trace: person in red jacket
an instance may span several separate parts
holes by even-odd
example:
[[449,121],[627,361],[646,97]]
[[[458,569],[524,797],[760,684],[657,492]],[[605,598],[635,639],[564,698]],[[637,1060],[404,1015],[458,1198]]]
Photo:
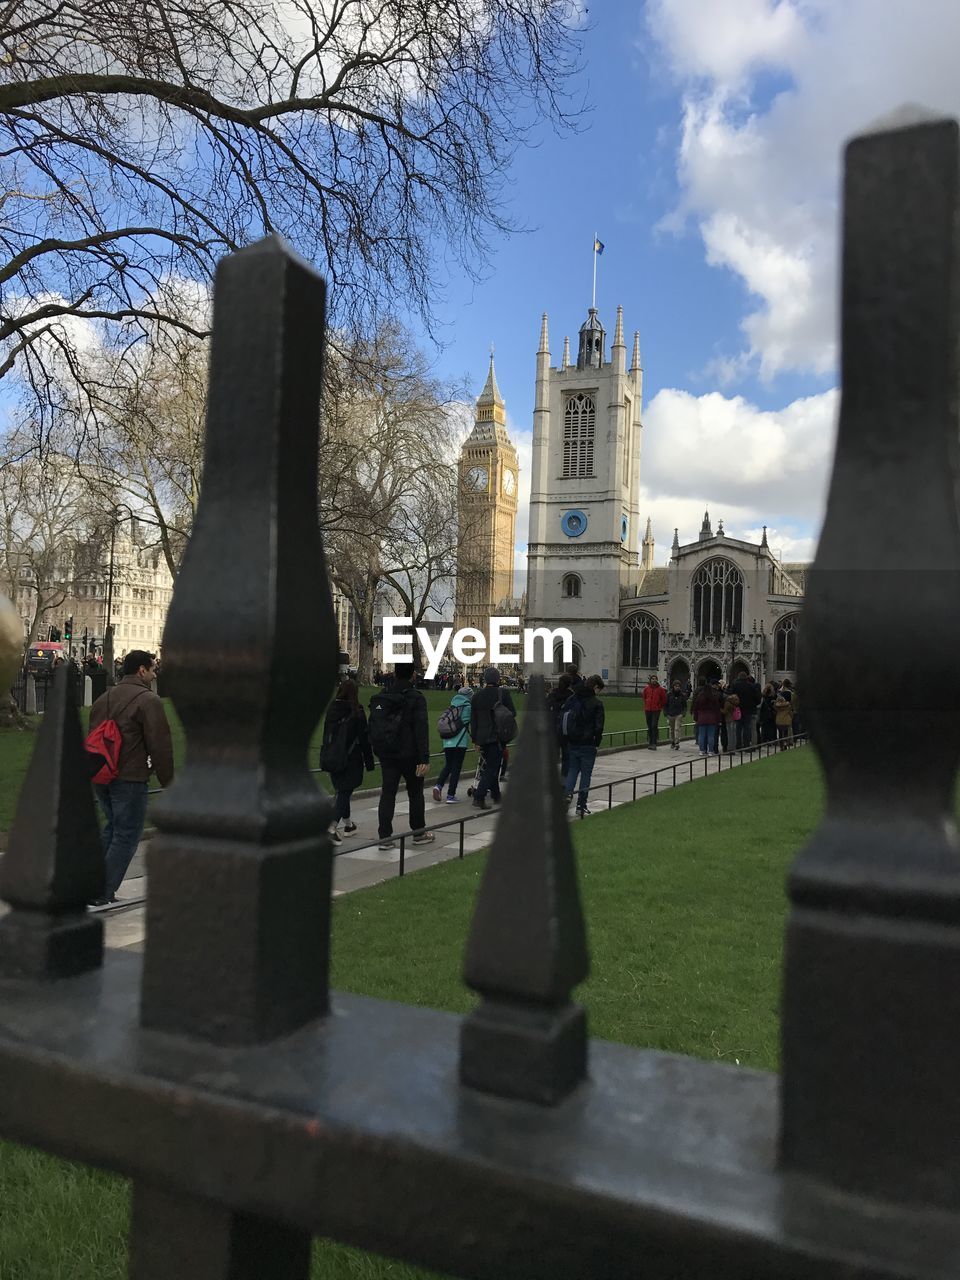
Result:
[[660,715],[666,705],[667,697],[665,688],[660,685],[658,679],[655,675],[651,675],[643,692],[644,703],[648,737],[648,749],[657,749],[659,732],[658,728]]

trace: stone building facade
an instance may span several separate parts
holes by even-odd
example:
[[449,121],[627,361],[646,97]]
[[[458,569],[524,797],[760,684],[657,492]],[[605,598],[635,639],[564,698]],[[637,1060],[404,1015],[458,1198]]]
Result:
[[[681,544],[676,531],[668,567],[655,567],[654,533],[648,520],[641,540],[639,508],[642,385],[639,334],[634,334],[632,360],[627,368],[621,307],[608,360],[605,330],[594,307],[580,329],[576,364],[571,363],[568,339],[559,365],[551,368],[547,316],[543,315],[536,367],[532,485],[528,550],[527,627],[569,628],[574,638],[574,661],[584,673],[600,673],[611,693],[639,689],[651,674],[695,684],[700,676],[730,679],[747,670],[759,680],[795,676],[806,565],[782,565],[770,550],[765,532],[757,545],[726,536],[721,521],[715,534],[707,513],[697,539]],[[559,649],[552,660],[531,668],[551,675],[563,667]]]

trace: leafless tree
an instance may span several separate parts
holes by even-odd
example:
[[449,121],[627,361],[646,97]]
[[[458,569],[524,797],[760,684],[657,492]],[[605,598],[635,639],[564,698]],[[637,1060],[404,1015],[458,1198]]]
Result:
[[60,454],[19,457],[20,441],[13,435],[0,457],[0,490],[0,580],[16,606],[29,608],[29,624],[24,647],[28,648],[73,592],[76,560],[79,550],[88,550],[95,533],[95,517],[86,488],[80,480],[71,459]]
[[545,117],[561,128],[576,120],[568,94],[579,50],[572,0],[122,0],[0,0],[0,377],[17,369],[48,426],[64,379],[50,375],[57,361],[85,388],[85,326],[116,326],[130,342],[160,323],[202,336],[206,329],[165,308],[164,282],[173,275],[207,282],[220,256],[266,233],[281,233],[322,270],[331,285],[332,318],[342,331],[369,333],[400,297],[429,320],[434,282],[452,255],[471,273],[482,269],[487,236],[506,226],[501,197],[509,160]]
[[330,362],[321,428],[319,514],[334,580],[356,610],[360,639],[360,679],[369,680],[372,670],[375,611],[384,591],[392,588],[421,620],[444,579],[449,579],[457,537],[455,516],[460,423],[456,413],[464,391],[432,377],[426,358],[399,324],[382,325],[372,341],[355,343],[343,360]]

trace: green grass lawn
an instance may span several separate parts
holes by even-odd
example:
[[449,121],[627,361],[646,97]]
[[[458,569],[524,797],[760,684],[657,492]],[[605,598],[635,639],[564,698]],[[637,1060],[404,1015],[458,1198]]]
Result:
[[[686,785],[594,817],[573,827],[592,959],[591,976],[576,995],[587,1006],[592,1036],[773,1070],[778,1063],[778,1013],[786,870],[795,851],[814,827],[822,810],[822,784],[814,751],[803,749]],[[333,904],[333,984],[340,989],[462,1013],[475,1003],[460,981],[464,940],[485,858],[475,855],[342,897]],[[0,1147],[0,1203],[4,1207],[0,1249],[1,1280],[122,1280],[127,1183],[7,1145]],[[324,1242],[316,1242],[313,1277],[422,1280],[428,1273]]]
[[[0,831],[8,830],[14,814],[16,799],[33,750],[36,734],[28,731],[0,730]],[[645,721],[641,697],[626,696],[605,698],[606,729],[612,733],[643,728],[645,742]],[[442,744],[436,726],[439,716],[451,700],[452,693],[426,690],[431,736],[431,752],[442,752]],[[184,760],[186,753],[185,736],[171,700],[164,699],[173,737],[175,759],[178,763]],[[314,735],[309,749],[308,760],[311,767],[317,768],[322,734],[322,720]],[[365,777],[364,786],[376,787],[380,786],[380,771],[378,767]],[[513,691],[519,722],[523,720],[526,698]],[[375,690],[371,685],[360,690],[362,702],[366,707]],[[467,757],[467,771],[471,773],[476,758],[472,754]],[[329,777],[317,774],[318,781],[329,788]],[[661,720],[661,738],[667,738],[667,723]],[[606,740],[614,745],[621,745],[621,737]],[[89,712],[83,710],[82,719],[85,726]],[[38,726],[43,717],[37,717],[32,722]],[[438,772],[442,759],[435,761]]]

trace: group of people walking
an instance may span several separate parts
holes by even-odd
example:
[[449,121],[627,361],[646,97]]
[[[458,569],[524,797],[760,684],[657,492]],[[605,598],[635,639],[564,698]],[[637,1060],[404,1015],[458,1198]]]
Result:
[[[331,839],[337,844],[357,830],[350,809],[351,795],[379,759],[382,777],[378,814],[379,848],[394,848],[393,821],[399,785],[404,782],[409,802],[409,817],[413,845],[431,844],[436,837],[426,829],[424,783],[430,763],[428,710],[425,695],[415,686],[413,663],[397,664],[392,680],[371,699],[369,721],[359,701],[357,683],[344,679],[326,716],[320,764],[331,776],[335,799]],[[691,708],[700,755],[751,747],[756,742],[779,740],[786,747],[798,728],[799,702],[790,680],[761,687],[751,675],[741,675],[728,686],[700,679],[695,695],[675,679],[668,690],[652,675],[643,691],[648,747],[658,749],[661,714],[666,716],[669,727],[665,746],[679,751],[687,712]],[[471,743],[478,749],[480,759],[472,792],[472,807],[483,810],[499,802],[509,754],[508,745],[517,731],[516,706],[496,667],[485,668],[479,689],[463,683],[437,723],[445,760],[431,792],[435,803],[456,804],[465,758]],[[589,816],[588,796],[597,754],[604,732],[604,706],[599,696],[605,685],[599,674],[584,678],[573,668],[560,675],[547,695],[547,705],[557,734],[559,765],[566,802],[581,816]]]
[[[394,849],[393,821],[400,782],[404,783],[409,805],[409,820],[415,846],[432,844],[436,836],[426,829],[424,782],[430,763],[428,710],[425,695],[415,686],[413,663],[396,664],[392,681],[371,698],[369,719],[360,704],[357,683],[350,678],[341,682],[324,722],[320,767],[329,773],[335,796],[331,837],[335,845],[357,830],[351,816],[351,796],[378,759],[382,778],[378,811],[379,849]],[[501,799],[500,783],[506,768],[507,745],[516,734],[516,710],[509,691],[501,686],[498,669],[487,667],[479,690],[463,685],[441,717],[439,727],[446,762],[433,789],[433,799],[440,804],[446,786],[446,803],[455,803],[465,755],[471,741],[480,751],[481,762],[472,806],[486,810]]]

